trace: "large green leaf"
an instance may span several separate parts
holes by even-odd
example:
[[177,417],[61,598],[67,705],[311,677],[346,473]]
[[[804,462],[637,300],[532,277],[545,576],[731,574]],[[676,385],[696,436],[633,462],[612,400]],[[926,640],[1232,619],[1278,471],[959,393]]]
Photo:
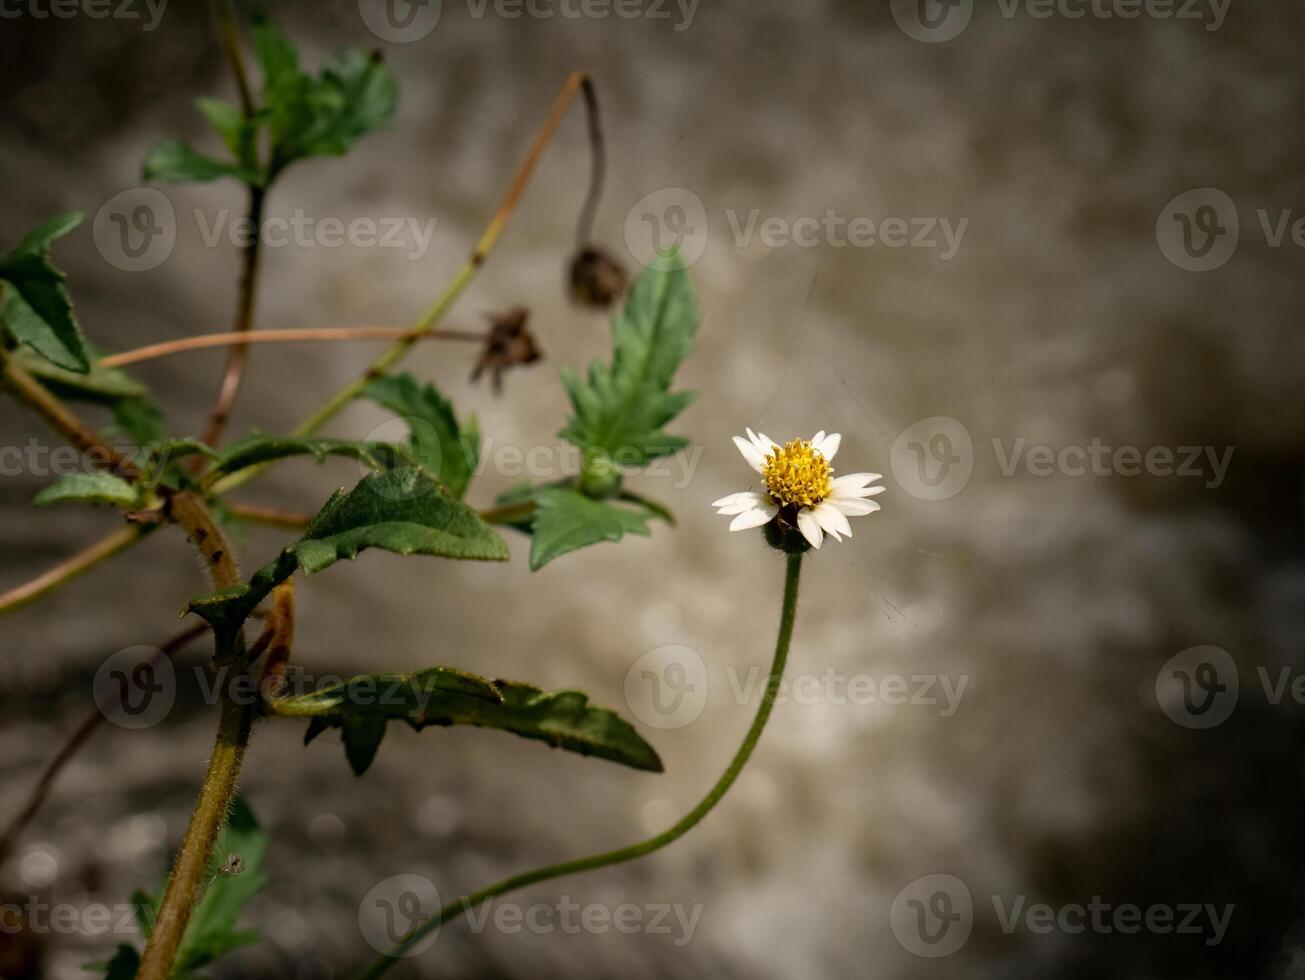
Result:
[[598,542],[619,540],[625,534],[649,535],[648,521],[650,514],[620,506],[609,500],[594,500],[570,488],[553,487],[539,489],[535,494],[536,511],[532,526],[531,569],[537,570],[561,555]]
[[[444,679],[445,668],[434,668],[439,685],[425,680],[430,671],[407,675],[363,675],[323,692],[272,703],[276,713],[312,717],[305,739],[306,743],[330,727],[340,727],[347,756],[355,772],[361,774],[371,762],[389,721],[401,720],[417,731],[429,726],[471,725],[498,729],[584,755],[598,757],[647,771],[662,771],[662,764],[654,749],[627,722],[612,711],[591,706],[586,695],[577,691],[546,692],[530,685],[497,679],[482,689],[468,689],[465,674],[451,684]],[[382,678],[390,685],[393,693],[384,707],[371,704]],[[395,679],[415,679],[418,683],[394,689]],[[367,692],[365,697],[350,696],[350,690]]]
[[695,295],[689,276],[676,251],[661,256],[638,277],[612,327],[613,353],[611,365],[591,364],[586,379],[565,368],[561,375],[572,404],[573,414],[561,435],[584,450],[601,451],[617,464],[636,466],[685,446],[687,440],[661,431],[664,425],[681,412],[693,398],[692,392],[670,392],[670,386],[678,366],[689,351],[699,320]]
[[338,684],[307,694],[272,700],[272,710],[281,716],[312,718],[305,740],[310,741],[324,728],[335,725],[341,728],[347,757],[355,773],[360,776],[370,765],[390,719],[412,722],[420,717],[433,700],[453,694],[465,697],[499,703],[503,698],[492,683],[483,678],[451,668],[435,667],[415,672],[360,675]]
[[311,455],[319,464],[329,456],[342,456],[356,459],[373,469],[379,469],[402,461],[405,455],[396,457],[396,447],[383,444],[371,444],[331,438],[278,436],[255,432],[231,443],[217,456],[210,471],[210,475],[225,475],[256,465],[294,456]]
[[4,281],[3,321],[14,340],[26,345],[54,364],[69,371],[84,374],[90,370],[91,363],[85,340],[73,313],[63,273],[52,265],[49,256],[51,244],[74,229],[83,219],[82,213],[70,213],[53,218],[30,232],[17,247],[0,260],[0,281]]
[[298,541],[284,549],[278,557],[257,571],[248,583],[195,598],[189,607],[214,625],[215,630],[234,630],[276,585],[300,569],[311,575],[343,559],[353,559],[366,548],[379,548],[403,555],[423,554],[470,560],[507,560],[508,551],[500,536],[475,513],[420,469],[399,468],[368,475],[351,492],[339,491],[329,499]]
[[68,502],[105,503],[120,507],[135,507],[138,503],[139,495],[136,487],[124,479],[106,472],[90,472],[66,475],[37,494],[33,501],[36,506],[47,506],[58,503]]
[[477,421],[473,415],[459,423],[451,403],[433,385],[420,383],[411,374],[404,374],[375,378],[367,384],[360,397],[372,400],[403,418],[408,425],[412,452],[416,460],[430,473],[440,479],[455,497],[462,498],[479,461],[480,437]]

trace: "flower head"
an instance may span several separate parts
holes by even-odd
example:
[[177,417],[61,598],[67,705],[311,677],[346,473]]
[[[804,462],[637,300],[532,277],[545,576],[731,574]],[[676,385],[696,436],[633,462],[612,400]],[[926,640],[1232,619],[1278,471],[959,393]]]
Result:
[[870,486],[883,477],[876,473],[856,473],[836,478],[831,463],[840,446],[841,437],[838,433],[827,434],[822,430],[809,440],[794,439],[782,446],[765,436],[747,429],[747,438],[734,436],[734,442],[745,459],[761,476],[765,489],[732,494],[713,502],[719,514],[733,517],[730,531],[744,530],[778,521],[779,525],[797,529],[806,542],[818,550],[827,532],[837,540],[852,534],[847,517],[866,515],[880,510],[880,505],[868,498],[883,492],[884,486]]

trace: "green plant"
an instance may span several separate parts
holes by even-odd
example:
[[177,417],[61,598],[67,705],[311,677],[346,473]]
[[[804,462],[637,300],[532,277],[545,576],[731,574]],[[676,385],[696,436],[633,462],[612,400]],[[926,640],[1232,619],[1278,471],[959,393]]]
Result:
[[[289,434],[252,433],[224,444],[223,437],[253,342],[377,338],[375,331],[253,331],[259,266],[258,233],[244,247],[233,332],[218,338],[191,338],[105,357],[84,335],[51,247],[82,220],[79,214],[60,215],[35,229],[0,261],[0,286],[4,291],[0,367],[6,387],[95,465],[94,471],[62,478],[37,494],[35,505],[105,504],[122,514],[122,529],[40,579],[0,596],[0,615],[14,612],[163,527],[181,528],[204,561],[211,583],[187,608],[204,623],[164,645],[168,654],[203,632],[211,632],[219,718],[215,744],[189,827],[165,882],[154,894],[136,896],[144,948],[124,944],[100,967],[109,978],[183,978],[255,936],[236,927],[242,906],[262,885],[263,832],[237,794],[239,772],[254,725],[289,718],[307,722],[306,741],[338,728],[348,764],[359,777],[370,767],[391,721],[414,727],[469,725],[498,730],[653,773],[663,768],[656,752],[625,719],[574,691],[553,691],[438,666],[411,673],[372,673],[307,693],[288,692],[285,673],[293,651],[295,572],[310,576],[370,549],[456,560],[503,561],[510,556],[500,526],[531,536],[529,566],[536,571],[576,549],[650,531],[652,521],[672,522],[668,508],[625,489],[624,474],[683,447],[687,440],[667,429],[693,397],[672,387],[676,371],[691,348],[700,317],[688,272],[672,250],[635,278],[612,322],[611,361],[560,374],[573,409],[560,434],[581,452],[581,471],[563,482],[517,486],[481,510],[471,504],[482,441],[475,417],[461,416],[433,383],[394,369],[416,342],[430,338],[482,343],[481,365],[500,371],[539,357],[521,314],[505,315],[486,336],[441,330],[439,325],[496,243],[540,155],[576,93],[584,94],[595,155],[593,178],[582,210],[579,259],[572,263],[576,298],[603,304],[625,286],[625,275],[587,241],[603,172],[594,87],[577,73],[567,83],[487,231],[443,292],[409,330],[383,332],[394,344]],[[241,93],[239,105],[199,100],[226,153],[214,156],[179,140],[164,140],[145,155],[144,177],[167,181],[237,180],[248,193],[250,225],[260,230],[268,194],[287,167],[306,157],[344,155],[355,141],[392,119],[399,89],[377,56],[353,49],[336,56],[317,75],[301,69],[296,48],[266,20],[254,19],[251,36],[263,83],[257,95],[248,79],[237,24],[226,3],[215,2],[216,21]],[[779,683],[793,628],[801,550],[790,548],[779,636],[765,699],[732,764],[700,805],[666,832],[637,845],[517,876],[449,906],[399,943],[399,952],[459,909],[522,885],[638,857],[674,841],[704,817],[730,787],[758,740]],[[123,368],[128,364],[210,343],[229,345],[227,370],[200,436],[174,434],[146,388]],[[369,472],[355,486],[332,495],[312,517],[242,505],[232,493],[284,459],[349,457]],[[398,443],[348,441],[319,434],[341,409],[359,398],[374,402],[407,421],[410,437]],[[247,578],[237,571],[229,530],[247,520],[295,530],[295,537]],[[3,851],[34,815],[62,762],[94,731],[92,719],[46,772],[31,803],[0,843]],[[107,410],[130,451],[81,419],[73,404]],[[382,958],[366,975],[379,975],[394,961]],[[393,692],[388,698],[360,697],[363,690]],[[603,282],[580,282],[597,266]]]

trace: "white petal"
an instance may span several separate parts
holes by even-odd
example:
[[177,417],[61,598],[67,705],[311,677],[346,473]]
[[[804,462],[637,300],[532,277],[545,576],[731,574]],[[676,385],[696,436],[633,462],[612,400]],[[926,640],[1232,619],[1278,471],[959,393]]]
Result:
[[766,509],[774,506],[769,495],[754,491],[735,494],[730,498],[721,498],[731,500],[726,504],[718,504],[718,514],[723,515],[738,514],[748,510],[757,509]]
[[860,496],[864,495],[863,488],[870,483],[882,479],[882,475],[877,473],[855,473],[835,478],[831,484],[831,496],[849,496],[853,495]]
[[749,428],[746,430],[750,439],[764,457],[773,451],[780,448],[775,442],[763,433],[755,433]]
[[756,472],[761,473],[764,465],[764,456],[751,442],[735,435],[733,441],[745,459]]
[[729,526],[729,531],[738,531],[756,527],[767,523],[774,518],[776,511],[757,508],[742,513],[735,517]]
[[833,490],[827,499],[842,501],[843,500],[859,500],[866,497],[872,497],[884,492],[887,488],[882,485],[850,491],[844,489]]
[[813,548],[819,549],[823,539],[823,532],[813,513],[807,510],[801,510],[798,515],[798,526],[800,531]]
[[881,510],[881,506],[877,502],[851,497],[847,498],[828,498],[827,502],[838,508],[842,513],[848,516],[863,516]]
[[852,533],[850,525],[842,511],[830,502],[825,501],[815,507],[812,512],[822,529],[834,536],[836,540],[841,540],[840,535],[850,537]]
[[736,501],[739,497],[744,496],[744,493],[733,493],[714,501],[710,506],[717,507],[725,507],[729,506]]
[[841,435],[837,433],[832,433],[826,436],[822,429],[812,441],[813,448],[820,452],[830,462],[838,452],[841,442]]

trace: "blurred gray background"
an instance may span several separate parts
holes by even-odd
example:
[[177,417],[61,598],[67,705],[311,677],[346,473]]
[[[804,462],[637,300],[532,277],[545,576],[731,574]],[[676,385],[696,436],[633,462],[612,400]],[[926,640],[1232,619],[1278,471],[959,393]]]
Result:
[[[265,940],[219,963],[214,976],[342,977],[370,956],[357,911],[368,890],[395,874],[422,874],[448,899],[516,871],[632,841],[663,828],[694,804],[731,756],[756,703],[737,689],[770,658],[783,566],[755,535],[730,535],[708,503],[751,482],[728,437],[750,425],[778,438],[842,431],[838,470],[884,472],[883,509],[807,562],[791,670],[819,685],[779,705],[751,766],[717,811],[680,844],[637,863],[527,889],[508,904],[638,905],[698,909],[695,928],[513,931],[455,920],[427,953],[395,971],[411,977],[1304,977],[1303,705],[1264,688],[1303,667],[1305,414],[1300,410],[1302,247],[1265,232],[1302,216],[1302,7],[1286,0],[1190,5],[1184,17],[1110,17],[980,1],[960,34],[909,37],[913,4],[707,0],[694,8],[627,6],[633,17],[502,15],[513,8],[445,0],[435,29],[406,43],[379,38],[354,2],[278,2],[272,12],[313,63],[347,43],[381,48],[403,87],[397,120],[344,158],[296,164],[271,193],[268,215],[436,220],[429,250],[291,246],[266,250],[259,327],[407,324],[433,299],[482,230],[568,70],[594,74],[607,128],[610,174],[595,237],[633,269],[653,218],[685,239],[704,316],[696,348],[679,379],[700,397],[672,427],[691,438],[690,467],[630,481],[675,509],[680,526],[575,553],[532,575],[518,534],[507,567],[370,554],[300,584],[296,661],[311,671],[344,673],[446,664],[583,691],[634,718],[668,768],[651,776],[482,730],[391,731],[365,778],[351,775],[334,732],[303,749],[298,723],[262,724],[249,754],[243,792],[272,835],[271,883],[252,909]],[[141,156],[157,138],[180,135],[216,151],[193,98],[234,92],[201,4],[174,3],[158,19],[40,18],[28,4],[0,23],[0,245],[57,211],[96,211],[139,182]],[[0,870],[0,888],[16,902],[117,903],[158,877],[183,833],[216,725],[193,680],[203,643],[186,653],[176,710],[143,732],[104,726]],[[45,601],[0,622],[0,817],[15,813],[49,756],[91,707],[91,677],[111,652],[165,639],[204,578],[182,536],[168,529]],[[475,351],[452,343],[421,346],[406,365],[479,416],[493,447],[556,447],[567,408],[555,371],[607,353],[606,316],[570,306],[562,282],[589,161],[581,116],[574,111],[549,150],[500,246],[448,320],[466,330],[513,303],[527,304],[547,361],[509,375],[503,398],[467,381]],[[85,329],[111,351],[228,327],[239,258],[231,244],[205,245],[202,223],[241,214],[244,194],[230,183],[161,188],[176,211],[176,249],[152,271],[124,272],[96,249],[89,222],[56,248]],[[257,347],[230,433],[288,430],[364,364],[372,345]],[[26,472],[1,479],[0,590],[25,581],[116,526],[108,510],[28,508],[48,476]],[[1085,447],[1233,449],[1225,475],[1103,474],[1002,466],[1017,446]],[[1225,931],[1086,929],[1002,927],[1013,905],[1067,908],[1097,899],[1111,907],[1233,906]],[[839,218],[965,221],[958,247],[855,245],[746,236],[750,213],[780,229],[831,210]],[[1172,200],[1194,188],[1218,188],[1234,203],[1241,239],[1219,268],[1193,272],[1174,260]],[[1165,664],[1203,644],[1228,651],[1242,686],[1231,717],[1209,729],[1186,728]],[[687,646],[707,668],[692,722],[656,729],[627,674],[650,649]],[[223,354],[206,351],[141,366],[177,434],[195,432],[215,392]],[[359,475],[351,462],[286,462],[239,499],[309,511]],[[970,938],[943,959],[909,930],[911,897],[937,898],[931,874],[971,896]],[[41,936],[34,976],[73,977],[124,937],[67,931]],[[955,706],[836,696],[897,677],[966,686]],[[24,447],[44,430],[9,399],[0,401],[0,444]],[[521,477],[493,453],[468,498],[482,506]],[[935,489],[911,474],[959,453],[972,475]],[[252,570],[288,539],[284,532],[250,529],[241,556]],[[387,417],[359,404],[331,432],[361,438]]]

